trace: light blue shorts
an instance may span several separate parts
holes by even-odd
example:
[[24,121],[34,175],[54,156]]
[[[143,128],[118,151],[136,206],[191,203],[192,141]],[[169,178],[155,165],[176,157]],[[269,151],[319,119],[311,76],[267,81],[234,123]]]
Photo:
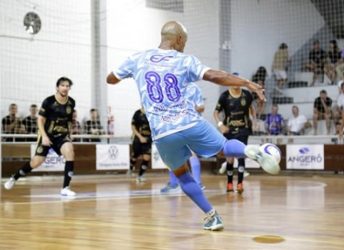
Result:
[[164,163],[172,170],[174,170],[180,167],[188,160],[191,155],[191,151],[195,152],[199,156],[206,157],[210,157],[215,155],[223,149],[226,139],[214,126],[205,120],[202,120],[194,126],[188,129],[181,131],[175,133],[161,138],[155,141],[155,144]]

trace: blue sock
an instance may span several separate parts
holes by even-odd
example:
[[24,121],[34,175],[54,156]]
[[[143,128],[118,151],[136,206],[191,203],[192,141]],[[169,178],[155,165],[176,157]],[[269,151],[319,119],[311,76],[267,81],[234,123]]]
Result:
[[232,140],[227,140],[224,146],[223,151],[225,156],[227,157],[246,158],[246,156],[244,152],[246,145],[240,141],[235,139],[230,139]]
[[212,206],[204,195],[202,191],[200,186],[194,180],[189,172],[187,172],[178,177],[181,187],[185,194],[191,198],[203,212],[207,213],[211,211],[212,210]]
[[173,187],[174,187],[178,186],[179,182],[178,184],[178,180],[177,178],[173,172],[174,171],[170,171],[169,169],[169,184]]
[[189,159],[191,167],[192,175],[197,184],[201,185],[201,166],[199,158],[196,156],[191,156]]

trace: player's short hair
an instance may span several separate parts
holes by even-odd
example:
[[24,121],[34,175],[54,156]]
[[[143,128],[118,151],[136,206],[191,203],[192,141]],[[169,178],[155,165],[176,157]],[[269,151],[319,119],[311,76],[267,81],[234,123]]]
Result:
[[31,104],[31,106],[29,107],[33,108],[37,108],[37,105],[35,104]]
[[73,84],[73,83],[69,78],[65,77],[61,77],[57,80],[56,85],[57,88],[63,81],[65,81],[69,82],[69,86],[72,86]]

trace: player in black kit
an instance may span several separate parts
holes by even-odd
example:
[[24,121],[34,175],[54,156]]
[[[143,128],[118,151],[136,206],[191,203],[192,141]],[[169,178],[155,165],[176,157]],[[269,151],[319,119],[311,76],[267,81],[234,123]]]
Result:
[[132,149],[132,153],[130,171],[131,171],[136,163],[137,159],[142,156],[142,159],[138,176],[136,181],[140,182],[144,180],[143,176],[148,166],[148,164],[151,158],[151,147],[152,141],[151,136],[151,132],[148,121],[143,108],[141,108],[134,113],[131,124],[132,129],[134,138],[133,137]]
[[63,188],[61,190],[60,194],[64,196],[75,196],[75,192],[69,189],[69,185],[73,174],[74,166],[74,151],[70,136],[72,121],[72,115],[75,107],[75,103],[74,99],[68,96],[72,84],[71,80],[65,77],[62,77],[57,80],[56,87],[56,94],[48,97],[44,100],[39,111],[38,124],[38,137],[36,150],[34,157],[15,173],[3,186],[7,189],[11,189],[19,178],[31,172],[35,168],[39,167],[44,161],[51,147],[59,155],[63,155],[66,161],[65,164]]
[[[220,130],[227,139],[237,139],[247,145],[249,135],[252,133],[251,127],[250,112],[253,118],[255,118],[255,111],[252,105],[253,98],[251,93],[247,90],[237,87],[232,87],[222,93],[219,99],[214,112],[214,117]],[[244,192],[243,183],[245,168],[245,158],[238,158],[238,177],[237,192],[240,193]],[[227,158],[227,163],[226,167],[227,173],[227,192],[233,192],[233,168],[234,158]],[[224,120],[220,119],[220,112],[224,112]]]

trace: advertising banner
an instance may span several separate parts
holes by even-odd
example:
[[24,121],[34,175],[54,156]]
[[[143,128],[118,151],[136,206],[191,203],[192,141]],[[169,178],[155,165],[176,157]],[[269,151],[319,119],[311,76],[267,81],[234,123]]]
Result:
[[129,145],[117,144],[97,144],[96,147],[96,169],[99,170],[118,170],[129,169],[130,162],[129,155]]
[[287,145],[286,149],[286,153],[287,169],[292,169],[313,170],[324,170],[324,145]]

